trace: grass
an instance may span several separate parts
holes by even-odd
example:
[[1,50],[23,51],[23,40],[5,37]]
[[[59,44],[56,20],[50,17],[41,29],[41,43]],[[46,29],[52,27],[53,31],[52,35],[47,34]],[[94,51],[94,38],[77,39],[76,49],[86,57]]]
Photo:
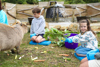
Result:
[[[29,45],[30,37],[29,38],[29,33],[27,33],[26,35],[25,33],[24,39],[23,37],[22,43],[20,47],[20,55],[17,55],[17,59],[15,59],[15,55],[17,54],[11,54],[11,53],[9,50],[7,53],[3,52],[0,52],[0,67],[79,67],[80,62],[79,60],[75,58],[73,54],[74,54],[74,49],[68,49],[64,47],[59,47],[55,45],[57,44],[50,44],[49,46],[37,45]],[[59,54],[69,54],[69,57],[66,58],[71,58],[71,61],[64,62],[66,61],[62,58],[65,56],[59,56]],[[32,60],[31,59],[31,55],[33,58],[38,57],[38,60],[46,60],[43,62],[35,62]],[[24,57],[19,60],[18,58],[21,56],[24,55]],[[40,53],[44,51],[45,51],[48,53]],[[100,42],[99,38],[98,36],[98,39]],[[38,49],[35,48],[38,47]],[[99,37],[99,34],[98,35]]]

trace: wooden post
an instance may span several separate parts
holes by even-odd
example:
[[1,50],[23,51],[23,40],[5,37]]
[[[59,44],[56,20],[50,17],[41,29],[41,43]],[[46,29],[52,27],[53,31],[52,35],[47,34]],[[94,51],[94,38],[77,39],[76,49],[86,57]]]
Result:
[[59,18],[59,7],[57,7],[58,11],[57,9],[57,14],[56,21],[58,24]]
[[72,22],[74,22],[74,16],[75,18],[74,12],[74,8],[73,10],[72,14],[73,12],[72,17]]
[[46,20],[47,22],[46,16],[47,8],[46,11],[44,7],[44,17]]
[[54,7],[53,17],[53,21],[55,21],[56,12],[56,8]]

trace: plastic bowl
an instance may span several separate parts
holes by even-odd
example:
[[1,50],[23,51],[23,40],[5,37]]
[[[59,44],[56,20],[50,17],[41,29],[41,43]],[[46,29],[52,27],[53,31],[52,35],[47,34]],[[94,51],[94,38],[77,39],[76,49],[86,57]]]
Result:
[[[70,49],[74,49],[78,47],[78,43],[73,43],[75,42],[71,43],[65,42],[65,47]],[[71,33],[72,34],[68,37],[71,37],[79,34]],[[65,35],[67,35],[66,33]]]

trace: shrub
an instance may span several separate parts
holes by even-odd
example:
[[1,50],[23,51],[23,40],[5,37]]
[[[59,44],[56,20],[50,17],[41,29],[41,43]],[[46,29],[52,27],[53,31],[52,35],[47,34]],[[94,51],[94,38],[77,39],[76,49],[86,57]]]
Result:
[[38,2],[38,0],[27,0],[26,2],[30,4],[37,4]]

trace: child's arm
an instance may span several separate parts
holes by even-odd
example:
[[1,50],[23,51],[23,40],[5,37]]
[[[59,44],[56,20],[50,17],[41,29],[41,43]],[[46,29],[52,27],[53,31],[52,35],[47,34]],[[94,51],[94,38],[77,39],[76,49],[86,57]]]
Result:
[[88,33],[83,35],[79,36],[81,35],[77,35],[69,38],[73,39],[71,40],[76,43],[85,42],[92,41],[90,40],[96,39],[94,35],[90,30],[89,32],[86,32]]
[[36,34],[38,34],[45,29],[45,20],[43,19],[41,23],[39,28],[38,29],[35,33]]
[[76,43],[80,43],[79,37],[79,33],[78,35],[74,36],[68,38],[69,41],[69,38],[72,42]]
[[78,41],[79,37],[79,35],[75,35],[77,36],[73,36],[66,39],[65,42],[72,43],[72,42],[79,43],[79,39]]

